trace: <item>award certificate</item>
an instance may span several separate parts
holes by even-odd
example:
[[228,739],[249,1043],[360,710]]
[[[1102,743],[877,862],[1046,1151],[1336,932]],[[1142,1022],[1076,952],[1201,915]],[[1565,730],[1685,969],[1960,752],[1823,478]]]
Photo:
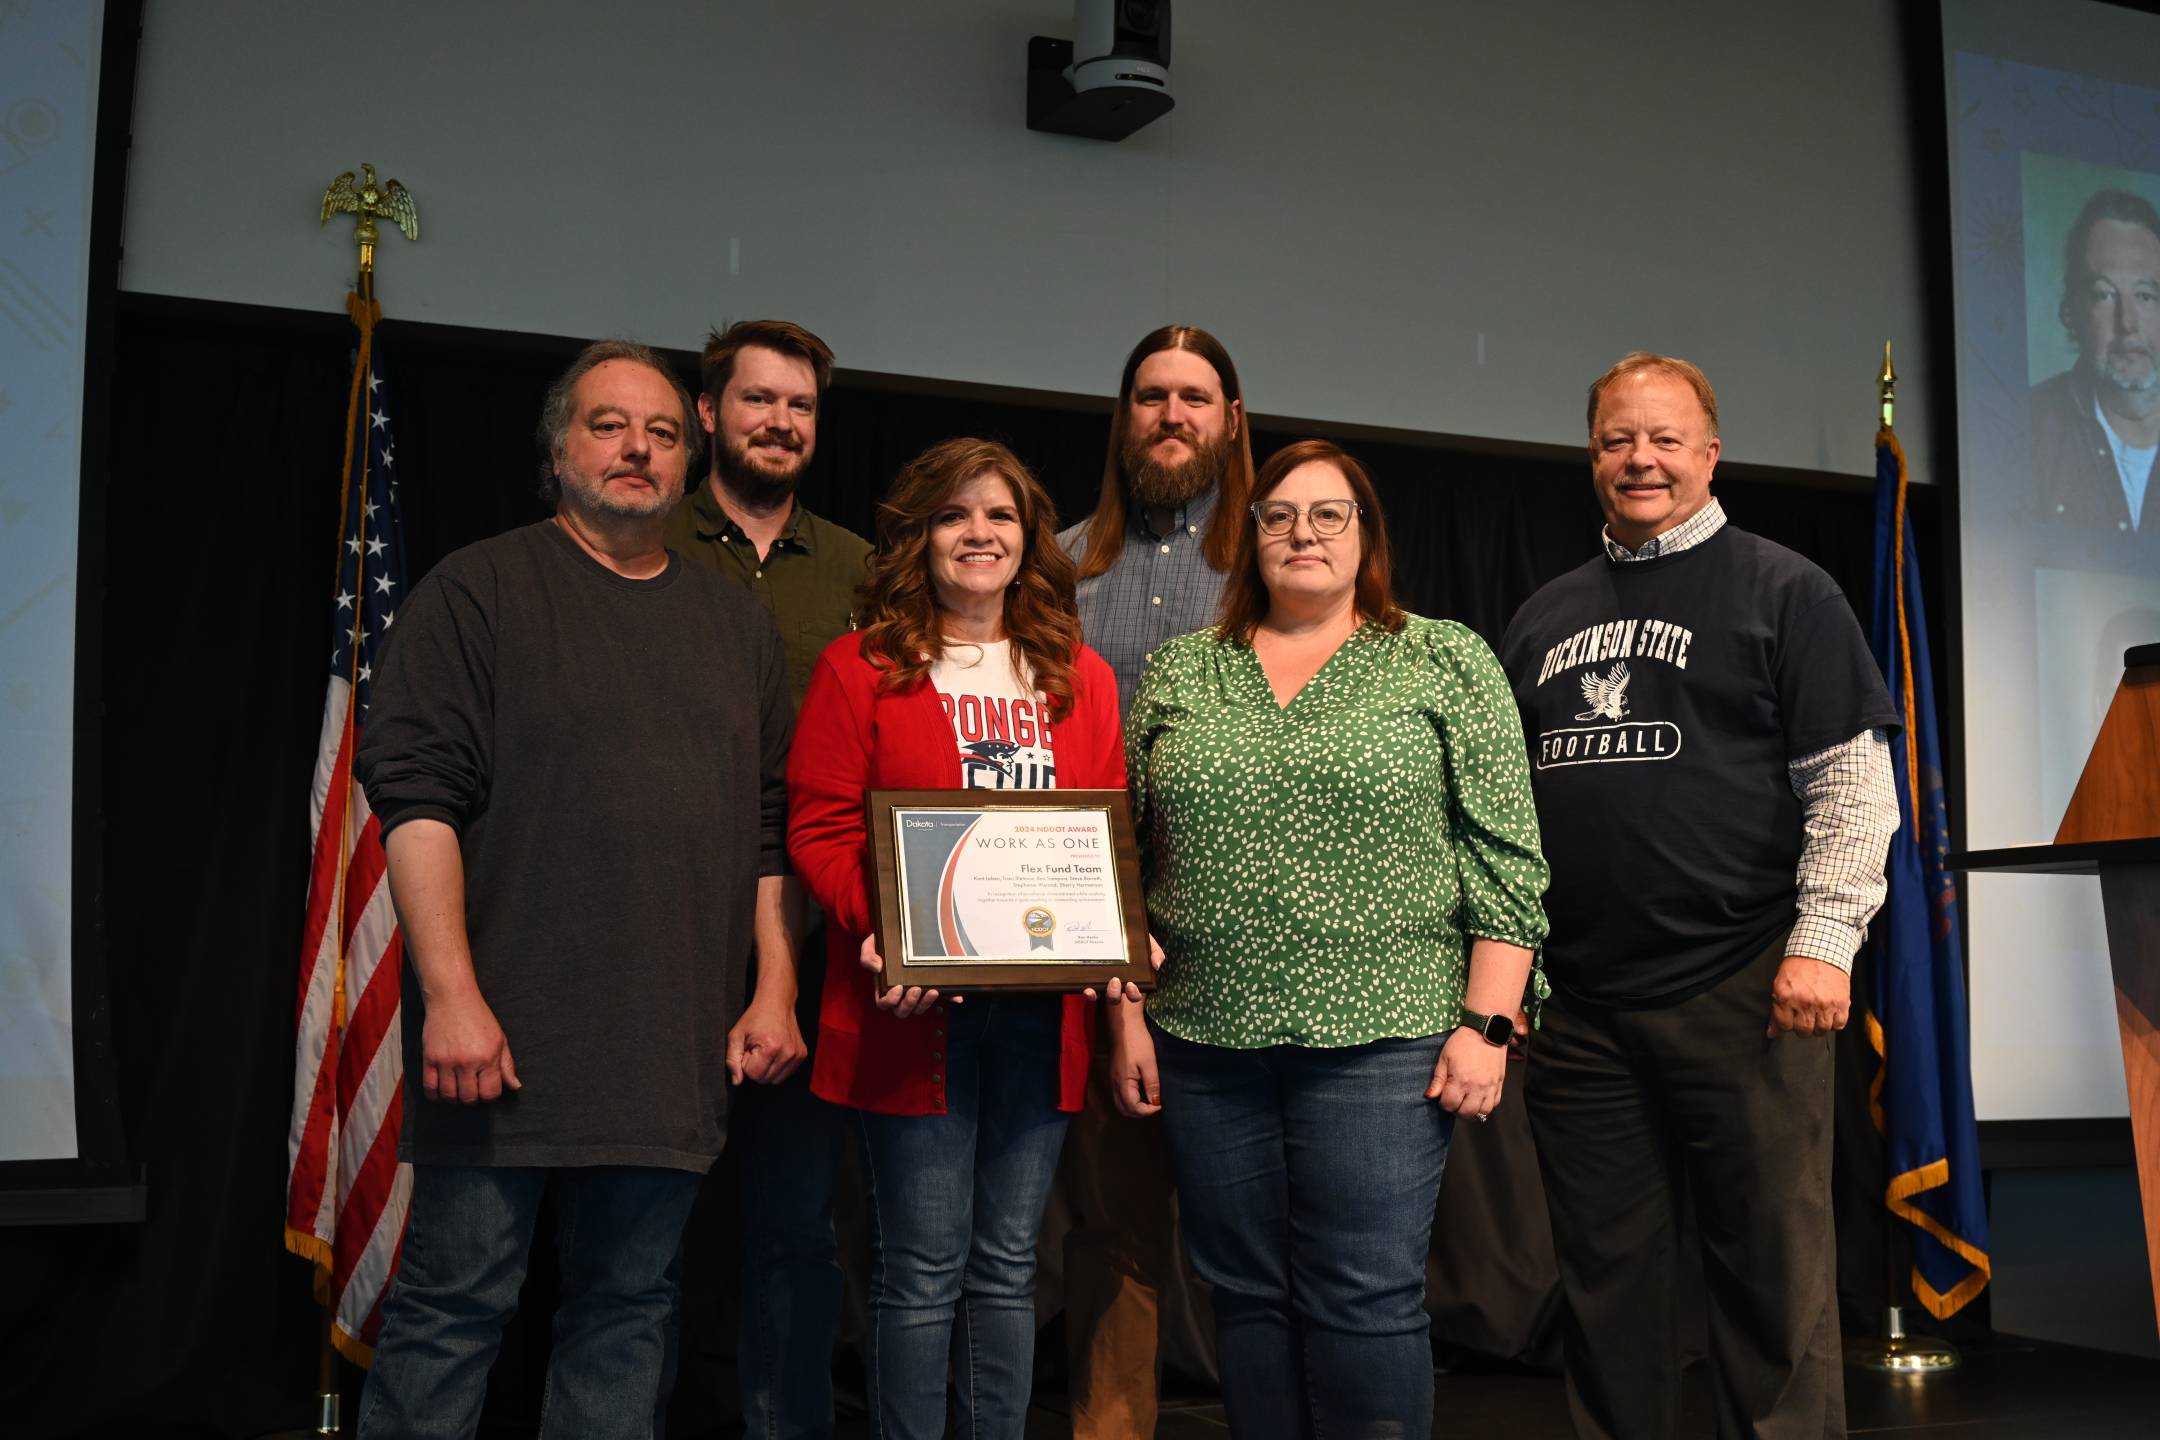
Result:
[[1074,990],[1106,984],[1113,975],[1144,986],[1152,981],[1127,799],[1121,791],[994,792],[968,791],[873,792],[869,822],[878,869],[878,944],[885,961],[885,984],[933,986],[949,990],[989,988]]

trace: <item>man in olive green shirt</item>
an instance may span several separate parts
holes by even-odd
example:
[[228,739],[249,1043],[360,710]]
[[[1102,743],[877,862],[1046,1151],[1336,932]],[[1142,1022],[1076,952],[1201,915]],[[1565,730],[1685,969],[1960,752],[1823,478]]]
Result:
[[[667,547],[745,586],[774,613],[781,630],[794,702],[799,707],[818,656],[831,641],[853,627],[854,597],[870,548],[861,537],[806,510],[794,493],[814,454],[818,416],[831,371],[832,352],[817,336],[790,321],[741,321],[710,337],[702,354],[699,418],[710,439],[708,475],[670,516]],[[832,1426],[831,1353],[842,1290],[831,1215],[843,1112],[810,1095],[805,1063],[781,1084],[747,1086],[731,1103],[729,1143],[715,1174],[734,1169],[740,1184],[742,1258],[736,1362],[740,1403],[748,1434],[830,1435]],[[800,892],[789,879],[789,912],[802,962],[794,1008],[745,1015],[745,1036],[751,1056],[803,1057],[816,1026],[824,947],[806,935]],[[684,1329],[693,1341],[725,1278],[714,1251],[726,1253],[726,1181],[709,1188],[685,1240]]]
[[870,545],[852,532],[809,511],[796,500],[795,489],[814,456],[818,414],[831,369],[831,352],[815,335],[786,321],[741,321],[708,339],[701,366],[700,420],[710,439],[708,476],[673,512],[665,535],[668,547],[745,585],[773,612],[781,627],[794,699],[799,707],[816,660],[830,641],[853,628],[854,591],[863,578]]

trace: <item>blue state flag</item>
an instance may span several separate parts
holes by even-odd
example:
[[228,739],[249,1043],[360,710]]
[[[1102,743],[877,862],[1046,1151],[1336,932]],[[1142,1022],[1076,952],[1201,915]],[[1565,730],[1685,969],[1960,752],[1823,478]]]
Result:
[[1914,1294],[1934,1317],[1947,1318],[1981,1292],[1990,1278],[1989,1242],[1971,1087],[1968,1028],[1956,883],[1942,865],[1948,850],[1948,829],[1919,574],[1908,517],[1905,456],[1887,426],[1877,440],[1876,534],[1871,645],[1904,723],[1891,748],[1902,823],[1888,850],[1888,896],[1870,931],[1875,985],[1866,1031],[1881,1063],[1869,1096],[1875,1123],[1886,1139],[1886,1207],[1912,1229]]

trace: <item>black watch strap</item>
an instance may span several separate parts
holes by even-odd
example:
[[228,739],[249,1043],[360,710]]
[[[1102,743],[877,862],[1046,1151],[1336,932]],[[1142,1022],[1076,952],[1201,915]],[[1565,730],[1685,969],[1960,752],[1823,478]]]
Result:
[[1506,1046],[1513,1036],[1513,1020],[1505,1015],[1488,1015],[1462,1008],[1459,1028],[1470,1028],[1481,1036],[1487,1043],[1497,1046]]

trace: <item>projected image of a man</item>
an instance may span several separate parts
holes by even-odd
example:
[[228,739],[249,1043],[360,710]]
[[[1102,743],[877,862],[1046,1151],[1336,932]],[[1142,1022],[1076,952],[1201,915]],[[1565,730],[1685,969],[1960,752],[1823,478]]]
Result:
[[2066,524],[2099,527],[2150,538],[2160,527],[2148,502],[2160,446],[2160,240],[2160,216],[2149,201],[2129,191],[2112,189],[2096,192],[2083,207],[2066,240],[2060,318],[2078,352],[2073,368],[2036,386],[2031,395],[2036,488],[2044,514]]

